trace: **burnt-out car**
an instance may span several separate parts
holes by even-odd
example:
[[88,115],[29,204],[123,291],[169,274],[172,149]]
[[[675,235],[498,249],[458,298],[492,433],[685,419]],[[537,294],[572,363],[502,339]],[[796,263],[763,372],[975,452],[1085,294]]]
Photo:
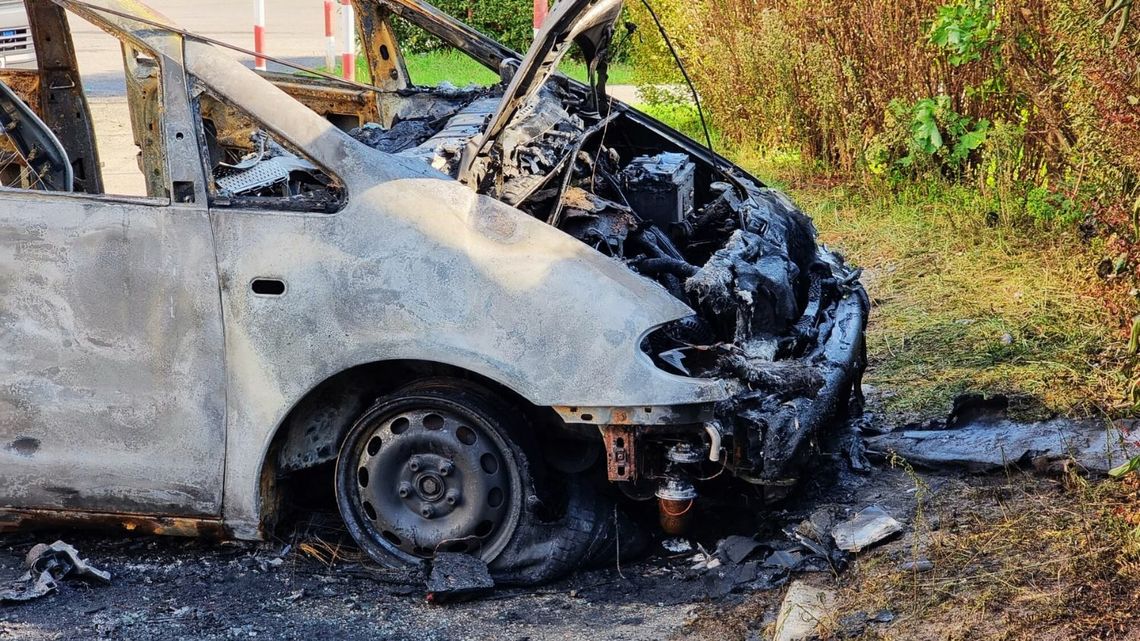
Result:
[[[371,85],[293,74],[258,74],[134,0],[27,2],[39,64],[36,71],[0,70],[0,124],[4,125],[0,239],[0,529],[59,523],[113,525],[150,532],[262,539],[302,496],[325,490],[358,544],[381,564],[415,567],[442,551],[478,555],[501,582],[547,579],[604,555],[616,540],[613,495],[660,502],[664,526],[672,530],[697,508],[705,478],[732,478],[776,497],[803,475],[808,442],[846,407],[862,372],[867,300],[854,271],[816,242],[810,221],[784,197],[709,150],[605,95],[606,53],[622,3],[612,0],[562,0],[524,57],[416,0],[357,1]],[[147,196],[107,196],[67,20],[68,10],[122,40],[130,119]],[[416,87],[403,64],[393,20],[427,31],[499,73],[503,82],[484,88]],[[579,47],[594,81],[583,85],[554,71],[572,43]]]

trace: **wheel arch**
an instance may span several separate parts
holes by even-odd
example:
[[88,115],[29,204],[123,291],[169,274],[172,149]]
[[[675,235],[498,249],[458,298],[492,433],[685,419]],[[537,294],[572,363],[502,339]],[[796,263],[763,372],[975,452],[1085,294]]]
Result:
[[529,424],[536,428],[562,425],[562,420],[552,408],[537,406],[512,389],[482,374],[453,365],[432,361],[400,359],[369,362],[354,366],[330,376],[313,387],[288,412],[272,436],[261,461],[260,488],[261,525],[264,530],[271,530],[280,519],[287,490],[283,489],[280,481],[292,475],[335,462],[341,446],[349,430],[359,417],[381,397],[414,381],[432,378],[449,378],[466,380],[489,389],[502,399],[526,414]]

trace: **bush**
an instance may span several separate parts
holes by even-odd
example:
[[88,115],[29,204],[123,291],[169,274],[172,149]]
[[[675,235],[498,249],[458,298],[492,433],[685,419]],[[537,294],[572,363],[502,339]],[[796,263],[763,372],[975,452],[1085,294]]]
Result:
[[[894,181],[932,176],[975,183],[1007,220],[1078,221],[1090,207],[1131,209],[1140,192],[1140,146],[1133,144],[1140,133],[1140,87],[1134,79],[1140,64],[1140,33],[1119,13],[1106,20],[1103,0],[835,0],[820,3],[807,0],[652,0],[718,128],[734,144],[795,153],[809,165],[873,180],[882,175]],[[640,81],[651,99],[672,100],[681,77],[645,9],[635,6],[630,12],[640,28],[632,46]]]
[[[435,7],[459,19],[482,33],[519,52],[526,52],[533,39],[533,4],[531,0],[430,0]],[[395,27],[404,53],[422,53],[446,48],[442,41],[407,23],[397,19]]]
[[893,180],[912,179],[933,175],[955,178],[963,174],[972,160],[976,160],[976,151],[984,144],[991,123],[984,119],[975,121],[954,111],[949,96],[941,95],[936,98],[926,98],[911,104],[896,99],[888,107],[888,113],[883,133],[871,141],[866,156],[869,170],[878,175],[889,175]]

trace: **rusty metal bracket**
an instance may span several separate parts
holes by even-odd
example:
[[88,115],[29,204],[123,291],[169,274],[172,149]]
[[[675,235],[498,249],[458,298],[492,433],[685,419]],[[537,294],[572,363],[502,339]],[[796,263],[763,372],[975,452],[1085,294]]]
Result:
[[607,425],[600,428],[605,445],[607,459],[608,477],[610,481],[635,481],[638,477],[638,463],[636,446],[637,428],[632,426]]

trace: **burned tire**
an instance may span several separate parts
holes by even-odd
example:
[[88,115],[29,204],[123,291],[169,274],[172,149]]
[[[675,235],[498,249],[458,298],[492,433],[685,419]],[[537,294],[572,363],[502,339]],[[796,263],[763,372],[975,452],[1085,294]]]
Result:
[[336,468],[336,495],[338,507],[352,537],[375,560],[390,567],[417,565],[443,551],[469,553],[489,563],[499,557],[517,532],[530,482],[527,456],[516,441],[526,437],[515,411],[484,388],[461,380],[442,379],[413,384],[377,401],[352,427],[342,445]]

